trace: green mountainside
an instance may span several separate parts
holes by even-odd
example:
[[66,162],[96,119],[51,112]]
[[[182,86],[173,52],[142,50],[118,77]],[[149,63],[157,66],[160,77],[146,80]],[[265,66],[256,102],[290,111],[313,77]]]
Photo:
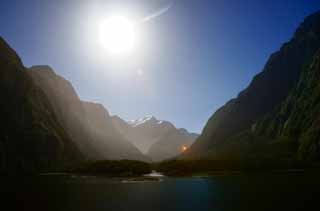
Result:
[[320,156],[320,86],[320,51],[318,51],[313,60],[305,69],[302,73],[299,81],[296,87],[282,104],[273,112],[269,114],[256,124],[255,128],[252,130],[254,134],[273,140],[273,143],[279,145],[284,145],[289,153],[293,151],[293,154],[289,154],[298,159],[307,160],[319,160]]
[[320,11],[307,17],[295,32],[294,36],[289,42],[284,44],[279,51],[271,55],[262,72],[255,76],[249,86],[239,94],[237,98],[231,100],[219,109],[215,113],[209,120],[201,135],[191,147],[181,158],[196,159],[217,159],[232,160],[240,158],[254,160],[258,157],[272,159],[277,159],[278,155],[285,160],[294,158],[315,160],[318,156],[317,125],[317,112],[319,111],[317,103],[318,89],[316,85],[319,81],[317,74],[318,54],[315,56],[320,47]]

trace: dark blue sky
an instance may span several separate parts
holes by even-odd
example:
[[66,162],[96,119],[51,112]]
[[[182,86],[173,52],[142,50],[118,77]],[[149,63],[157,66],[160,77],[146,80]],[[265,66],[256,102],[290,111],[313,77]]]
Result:
[[[70,80],[82,99],[103,103],[112,114],[116,114],[125,119],[135,119],[150,113],[158,118],[171,121],[179,127],[184,127],[191,131],[200,132],[208,119],[218,108],[248,85],[254,75],[261,71],[270,54],[278,49],[285,42],[289,40],[297,27],[304,17],[320,9],[320,0],[242,0],[188,0],[106,1],[82,0],[67,1],[31,0],[25,1],[1,0],[0,33],[19,54],[27,67],[38,64],[48,64],[59,74]],[[173,1],[173,6],[164,14],[140,25],[139,45],[135,48],[133,57],[122,59],[111,58],[102,51],[96,41],[98,37],[94,28],[97,24],[96,16],[107,16],[115,8],[125,8],[126,12],[142,18],[162,8]],[[144,73],[141,75],[136,74],[138,70]]]

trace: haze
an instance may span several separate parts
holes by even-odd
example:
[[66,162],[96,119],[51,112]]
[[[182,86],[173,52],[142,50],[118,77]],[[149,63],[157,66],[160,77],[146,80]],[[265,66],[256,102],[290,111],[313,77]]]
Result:
[[[248,84],[253,76],[261,70],[270,53],[274,52],[281,44],[289,39],[303,18],[317,9],[320,1],[268,1],[256,1],[250,0],[245,3],[233,0],[221,1],[193,1],[189,0],[179,1],[50,1],[32,0],[22,6],[18,1],[1,1],[6,9],[0,14],[1,36],[6,37],[10,45],[17,50],[26,66],[37,64],[47,64],[53,67],[56,72],[71,81],[81,98],[88,101],[102,102],[112,114],[116,114],[127,120],[136,119],[151,113],[159,119],[169,120],[179,127],[183,127],[191,131],[200,133],[207,120],[217,108],[233,97]],[[138,40],[131,55],[127,55],[125,60],[121,57],[108,56],[99,44],[96,29],[99,20],[111,14],[124,14],[135,20],[141,20],[167,7],[172,5],[165,13],[139,25]]]

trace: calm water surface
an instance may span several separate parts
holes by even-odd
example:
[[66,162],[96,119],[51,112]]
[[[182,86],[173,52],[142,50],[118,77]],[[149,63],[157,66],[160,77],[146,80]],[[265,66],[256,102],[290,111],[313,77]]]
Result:
[[300,173],[301,174],[279,175],[250,175],[224,176],[208,178],[166,178],[161,182],[149,182],[123,183],[119,181],[102,178],[89,178],[58,176],[45,176],[29,179],[17,179],[13,182],[3,178],[1,184],[1,195],[2,207],[9,206],[6,210],[43,210],[66,211],[130,211],[134,210],[141,211],[189,211],[193,210],[202,211],[211,210],[215,211],[234,210],[243,210],[247,211],[254,210],[291,210],[320,210],[320,175]]

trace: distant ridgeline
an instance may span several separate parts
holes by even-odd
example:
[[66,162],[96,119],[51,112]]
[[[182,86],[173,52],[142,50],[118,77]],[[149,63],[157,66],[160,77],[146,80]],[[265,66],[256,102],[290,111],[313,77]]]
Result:
[[48,66],[34,66],[29,69],[28,73],[36,84],[43,90],[53,107],[58,120],[75,144],[86,158],[92,160],[117,159],[149,160],[136,147],[125,139],[114,127],[109,112],[100,104],[81,101],[70,82],[58,75]]
[[112,119],[114,125],[116,129],[142,152],[144,153],[154,161],[160,161],[172,158],[177,156],[183,151],[184,147],[189,147],[195,140],[198,136],[198,134],[188,132],[186,129],[182,128],[178,129],[171,123],[167,121],[159,120],[149,114],[147,117],[141,118],[137,120],[132,120],[127,122],[123,120],[117,116],[113,116]]
[[[1,125],[0,130],[0,174],[35,173],[53,171],[60,171],[67,168],[72,168],[87,161],[104,160],[120,160],[124,159],[146,161],[167,159],[179,155],[182,144],[188,146],[195,140],[197,134],[190,133],[184,129],[177,129],[171,123],[150,118],[138,125],[133,125],[115,116],[111,117],[108,111],[100,104],[81,101],[70,82],[58,75],[48,66],[34,66],[28,69],[24,67],[19,57],[1,37],[0,40],[0,83],[2,100],[0,104]],[[151,152],[141,150],[152,148]]]
[[307,17],[296,31],[292,39],[283,45],[279,51],[271,55],[262,72],[256,75],[248,87],[239,94],[237,98],[231,100],[215,112],[208,122],[201,135],[191,147],[180,158],[185,159],[202,159],[249,162],[259,165],[263,163],[282,163],[289,166],[296,161],[319,161],[320,157],[320,35],[320,11]]
[[118,159],[127,159],[148,161],[149,159],[138,150],[134,145],[129,142],[114,128],[108,112],[102,105],[81,101],[78,97],[70,83],[58,75],[48,66],[36,66],[26,70],[17,54],[0,37],[0,92],[2,99],[0,105],[1,126],[0,131],[0,174],[35,173],[40,172],[55,171],[71,167],[87,160]]
[[[174,173],[200,171],[207,168],[211,171],[227,167],[238,168],[240,163],[249,166],[277,165],[279,167],[294,167],[296,163],[320,160],[320,11],[306,18],[296,31],[292,39],[283,45],[279,51],[271,55],[262,72],[255,76],[249,86],[239,94],[237,98],[231,100],[215,112],[209,120],[202,133],[194,143],[197,134],[193,134],[183,129],[178,129],[168,122],[149,117],[142,121],[126,122],[116,116],[111,117],[106,109],[100,104],[81,101],[70,83],[58,75],[48,66],[36,66],[26,69],[15,52],[0,37],[0,92],[2,99],[0,103],[0,174],[35,173],[59,170],[72,167],[88,160],[127,159],[145,161],[158,161],[179,155],[182,144],[191,145],[177,160],[162,163],[157,168],[167,172],[176,169]],[[192,160],[192,165],[185,160]],[[108,167],[115,165],[112,161]]]

